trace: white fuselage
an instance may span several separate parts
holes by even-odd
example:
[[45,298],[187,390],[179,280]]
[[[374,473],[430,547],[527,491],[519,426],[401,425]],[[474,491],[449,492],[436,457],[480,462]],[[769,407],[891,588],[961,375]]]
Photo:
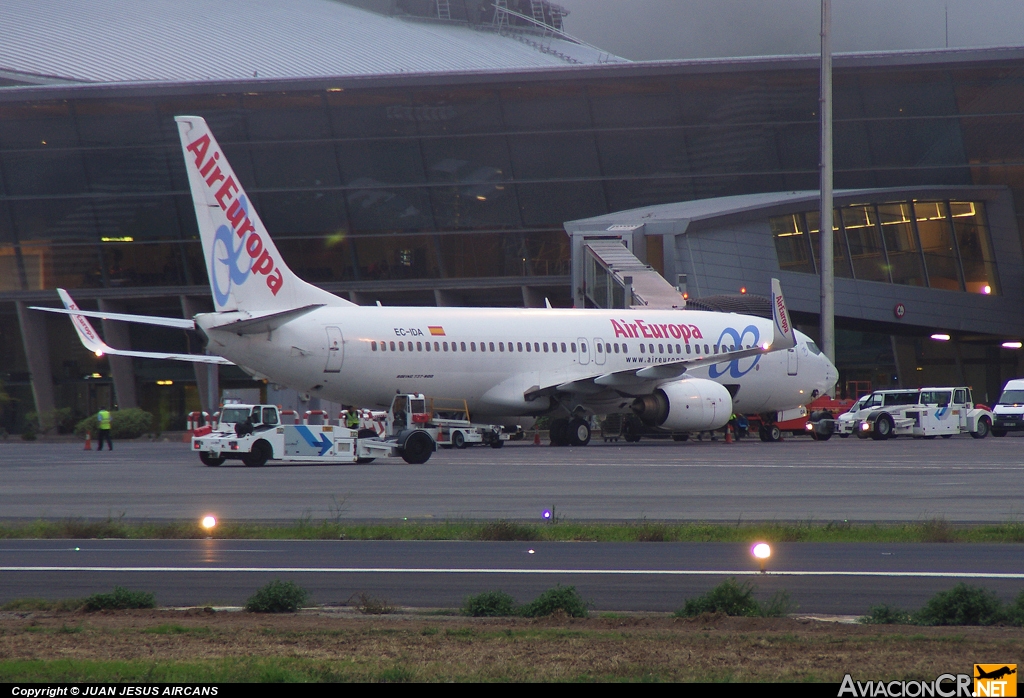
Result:
[[[586,381],[601,375],[717,353],[719,345],[752,347],[772,339],[772,321],[751,316],[697,311],[455,308],[355,306],[320,308],[265,334],[241,335],[208,328],[223,321],[215,313],[195,317],[210,339],[209,349],[272,382],[339,403],[386,407],[397,392],[466,399],[473,415],[520,416],[541,414],[555,407],[554,397],[570,408],[580,406],[599,414],[628,411],[632,396],[649,393],[662,381],[648,381],[631,390],[601,388]],[[716,380],[734,392],[734,411],[746,413],[774,412],[803,405],[836,384],[837,369],[798,332],[796,348],[688,370],[684,376]],[[577,380],[573,386],[554,389]]]

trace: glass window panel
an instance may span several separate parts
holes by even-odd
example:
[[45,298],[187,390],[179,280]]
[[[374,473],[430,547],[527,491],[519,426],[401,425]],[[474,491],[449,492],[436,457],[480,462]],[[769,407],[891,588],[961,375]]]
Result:
[[771,217],[769,221],[776,247],[780,270],[814,273],[814,268],[811,261],[807,237],[800,214]]
[[692,181],[689,177],[661,176],[656,175],[643,177],[612,178],[606,179],[603,183],[609,211],[620,211],[650,205],[662,204],[668,201],[687,201],[696,198]]
[[430,191],[436,225],[443,229],[486,227],[511,227],[520,225],[514,188],[505,184],[509,178],[510,166],[504,138],[473,137],[469,138],[426,140],[422,143],[428,180],[437,183],[450,183],[450,186],[434,187]]
[[328,90],[326,99],[335,134],[340,137],[380,135],[411,135],[417,132],[416,126],[418,119],[443,118],[449,115],[454,116],[454,110],[423,108],[417,109],[412,106],[411,94],[398,90],[377,91],[373,90],[342,90],[335,87],[336,91]]
[[[41,265],[35,257],[26,258],[23,250],[20,264],[18,257],[19,250],[12,245],[6,245],[0,244],[0,291],[38,290],[44,288],[41,283],[42,273]],[[22,279],[22,273],[25,273],[25,283],[23,288]]]
[[164,197],[145,198],[140,197],[130,199],[108,198],[96,199],[92,204],[96,223],[97,236],[101,239],[129,241],[154,240],[171,240],[180,238],[176,207],[172,199]]
[[999,294],[994,256],[990,236],[985,215],[984,202],[964,202],[950,201],[949,205],[959,247],[967,292]]
[[[434,227],[429,193],[425,188],[409,187],[382,187],[370,186],[369,182],[365,188],[349,189],[346,193],[348,212],[353,231],[363,232],[430,229]],[[350,183],[354,186],[359,186],[359,180]]]
[[624,79],[604,81],[587,86],[595,126],[624,126],[632,128],[648,125],[675,125],[679,123],[679,107],[674,85],[671,80],[654,78],[656,79]]
[[322,144],[271,144],[267,145],[251,145],[250,150],[252,163],[258,186],[262,188],[298,188],[336,186],[340,184],[337,162],[332,149]]
[[23,243],[30,240],[68,240],[77,239],[92,242],[97,241],[96,219],[90,202],[80,199],[50,199],[46,200],[18,201],[9,203],[17,236]]
[[684,132],[678,128],[653,132],[614,132],[598,134],[597,142],[602,168],[606,176],[658,176],[689,175],[689,163]]
[[80,152],[75,150],[59,150],[48,152],[9,152],[2,155],[6,188],[9,195],[25,195],[34,196],[84,193],[88,190]]
[[272,236],[329,236],[344,235],[347,228],[344,212],[343,194],[336,191],[266,192],[260,194],[258,213]]
[[163,139],[154,103],[148,99],[118,100],[102,99],[104,100],[78,100],[73,103],[80,136],[80,140],[83,145],[99,145],[122,146],[126,144],[160,143]]
[[[82,156],[89,182],[90,191],[101,193],[142,192],[170,191],[170,170],[168,164],[168,156],[165,150],[140,147],[130,149],[102,150],[82,150]],[[177,159],[182,161],[182,171],[184,166],[179,150]]]
[[78,145],[78,137],[68,102],[31,102],[19,104],[0,105],[0,122],[4,123],[0,131],[0,146],[7,148],[48,148]]
[[913,228],[909,204],[904,203],[878,204],[877,211],[890,268],[890,272],[893,283],[920,286],[926,286],[921,255]]
[[355,279],[353,251],[351,247],[354,243],[351,238],[301,239],[285,238],[276,242],[285,261],[301,279],[314,283],[321,283]]
[[931,287],[948,290],[963,290],[958,261],[949,220],[946,215],[944,202],[914,202],[914,215]]
[[[355,245],[360,266],[360,278],[376,280],[380,279],[435,278],[439,275],[433,240],[430,236],[419,235],[396,236],[363,236],[351,238]],[[433,304],[432,296],[429,301]]]
[[508,139],[513,169],[517,182],[525,179],[582,178],[599,177],[601,173],[593,137],[588,134],[521,135]]
[[0,244],[10,242],[14,242],[15,238],[13,228],[11,224],[11,215],[8,203],[4,201],[0,200]]
[[855,279],[889,282],[889,277],[880,234],[872,205],[845,207],[841,209],[842,220],[848,243]]
[[248,134],[252,141],[285,139],[289,140],[327,138],[331,136],[330,127],[321,93],[268,93],[242,96],[242,108],[247,110]]
[[601,183],[596,181],[582,182],[532,184],[520,184],[515,187],[518,195],[523,224],[529,226],[553,226],[565,221],[586,218],[607,213]]
[[[851,278],[852,274],[844,240],[839,226],[841,214],[836,208],[833,213],[833,272],[835,277],[846,278]],[[820,211],[811,211],[804,214],[809,233],[809,240],[816,268],[820,269]]]
[[551,128],[574,129],[585,128],[590,125],[590,117],[588,107],[582,86],[563,83],[534,85],[516,85],[500,90],[500,97],[503,109],[505,126],[510,130],[519,131],[540,128]]
[[[73,288],[92,287],[102,287],[102,273],[97,245],[73,245],[22,244],[21,252],[29,289],[49,289],[57,287]],[[16,267],[14,279],[18,279]]]
[[226,94],[192,94],[178,97],[163,98],[156,102],[165,141],[170,140],[177,144],[179,137],[179,132],[173,117],[184,114],[195,114],[203,117],[221,145],[231,142],[246,141],[248,136],[247,112],[240,107],[241,96]]
[[106,243],[99,246],[107,269],[107,283],[108,287],[164,286],[181,285],[185,282],[182,264],[182,258],[176,245],[132,244]]
[[516,276],[524,275],[524,263],[516,256],[520,246],[516,244],[515,236],[498,234],[459,234],[438,236],[438,245],[447,276],[456,277]]
[[384,184],[424,183],[426,179],[423,168],[423,159],[418,141],[414,140],[370,140],[366,141],[348,141],[337,144],[336,148],[344,183],[349,186],[377,186]]
[[466,133],[475,133],[501,130],[503,126],[500,103],[494,91],[486,89],[463,88],[458,90],[421,90],[414,95],[411,107],[418,131],[423,134]]

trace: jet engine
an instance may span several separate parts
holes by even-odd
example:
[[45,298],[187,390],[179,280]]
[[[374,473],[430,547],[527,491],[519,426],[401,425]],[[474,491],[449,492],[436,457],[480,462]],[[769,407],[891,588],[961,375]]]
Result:
[[732,413],[732,399],[727,389],[720,384],[707,379],[690,378],[662,384],[652,394],[636,398],[630,408],[646,425],[674,431],[699,431],[717,429],[727,425]]

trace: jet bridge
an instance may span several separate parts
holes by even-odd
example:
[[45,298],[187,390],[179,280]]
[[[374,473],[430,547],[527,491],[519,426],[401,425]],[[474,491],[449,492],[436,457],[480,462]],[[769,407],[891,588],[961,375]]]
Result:
[[586,236],[582,242],[583,260],[582,286],[575,289],[579,307],[579,295],[583,296],[586,307],[607,308],[627,308],[632,307],[670,309],[685,309],[686,302],[680,292],[663,278],[658,272],[635,256],[628,246],[628,238],[617,236],[595,236]]

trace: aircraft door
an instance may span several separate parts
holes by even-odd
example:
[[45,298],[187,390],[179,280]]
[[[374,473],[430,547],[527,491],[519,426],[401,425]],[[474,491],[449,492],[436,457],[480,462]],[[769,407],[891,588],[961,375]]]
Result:
[[327,327],[328,348],[327,363],[324,372],[331,373],[339,373],[341,369],[343,358],[343,337],[340,328],[336,327]]
[[589,343],[587,339],[583,338],[578,338],[578,360],[581,365],[585,365],[589,363],[590,359]]
[[798,372],[798,356],[796,348],[792,348],[787,351],[788,357],[788,375],[795,376]]
[[593,343],[594,345],[594,360],[596,365],[602,365],[606,362],[605,351],[605,345],[602,338],[595,338]]

